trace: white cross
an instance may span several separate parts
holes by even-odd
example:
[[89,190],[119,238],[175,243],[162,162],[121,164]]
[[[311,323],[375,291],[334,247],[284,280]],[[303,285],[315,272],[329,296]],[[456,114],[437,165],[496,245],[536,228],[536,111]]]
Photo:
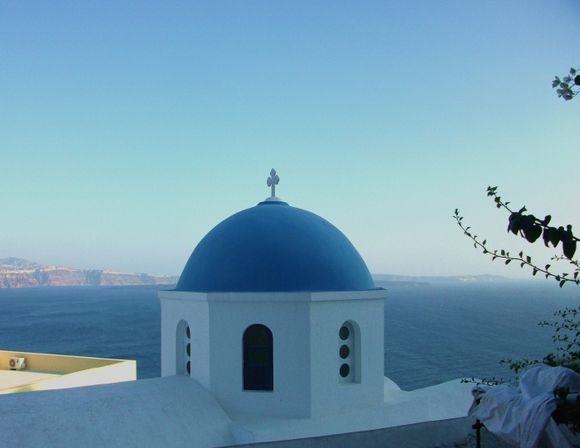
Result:
[[273,198],[277,197],[275,195],[275,186],[279,183],[280,177],[276,174],[276,170],[272,168],[270,172],[270,176],[267,180],[267,186],[271,187],[271,197]]

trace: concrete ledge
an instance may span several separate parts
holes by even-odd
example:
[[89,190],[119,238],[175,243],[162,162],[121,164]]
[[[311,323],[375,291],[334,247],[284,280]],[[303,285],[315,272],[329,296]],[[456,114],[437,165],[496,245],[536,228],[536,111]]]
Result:
[[[0,395],[43,390],[61,389],[136,380],[137,369],[135,360],[125,360],[50,354],[8,351],[0,350]],[[26,359],[26,366],[24,370],[18,371],[9,370],[9,361],[10,357],[21,357]]]
[[419,423],[382,429],[291,440],[236,445],[240,447],[273,448],[350,448],[354,447],[377,448],[399,447],[412,448],[441,447],[447,445],[453,446],[467,440],[475,433],[471,426],[474,421],[470,416],[452,419]]

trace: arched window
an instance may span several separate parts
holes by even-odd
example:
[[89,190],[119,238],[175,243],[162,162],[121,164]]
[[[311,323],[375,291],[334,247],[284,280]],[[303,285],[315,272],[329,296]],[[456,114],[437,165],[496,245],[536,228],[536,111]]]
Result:
[[185,320],[181,320],[178,324],[176,330],[176,374],[184,375],[185,374],[190,375],[191,371],[191,331],[189,326]]
[[339,349],[338,347],[339,380],[342,382],[360,382],[360,334],[358,326],[354,321],[348,321],[343,323],[339,330],[338,335]]
[[245,331],[243,337],[243,386],[244,390],[252,390],[273,391],[273,338],[272,333],[269,328],[261,324],[255,324],[248,327]]

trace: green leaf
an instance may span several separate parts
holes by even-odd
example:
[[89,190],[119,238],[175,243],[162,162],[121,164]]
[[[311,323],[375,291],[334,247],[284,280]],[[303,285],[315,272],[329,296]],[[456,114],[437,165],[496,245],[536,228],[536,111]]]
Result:
[[566,282],[565,280],[561,280],[559,283],[560,288],[564,287],[563,286]]
[[510,263],[511,261],[511,259],[507,259],[505,262],[506,265]]
[[543,221],[543,225],[547,226],[550,223],[551,219],[551,215],[546,215]]

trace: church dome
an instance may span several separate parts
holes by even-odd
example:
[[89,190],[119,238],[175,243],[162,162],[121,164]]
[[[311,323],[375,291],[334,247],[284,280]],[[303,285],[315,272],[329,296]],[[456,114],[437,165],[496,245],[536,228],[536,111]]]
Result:
[[289,205],[279,200],[267,200],[251,208],[239,212],[224,220],[209,232],[199,243],[191,255],[178,282],[176,291],[213,292],[357,291],[375,289],[374,283],[365,262],[345,235],[329,222],[313,213]]

